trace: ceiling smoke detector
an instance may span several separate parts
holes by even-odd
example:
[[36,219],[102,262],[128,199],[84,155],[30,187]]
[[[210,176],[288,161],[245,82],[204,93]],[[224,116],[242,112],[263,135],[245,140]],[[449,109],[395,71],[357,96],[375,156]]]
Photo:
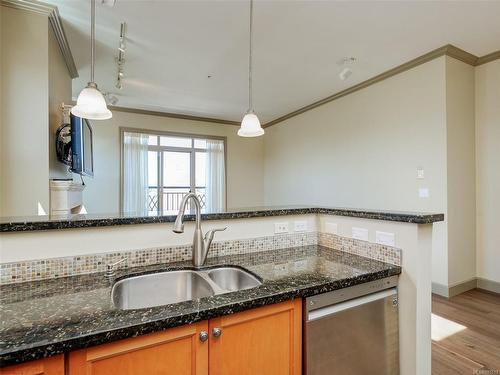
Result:
[[344,81],[345,80],[351,76],[352,72],[352,70],[350,68],[346,67],[339,73],[339,78]]
[[353,71],[350,67],[354,65],[357,61],[356,57],[343,57],[343,58],[337,61],[337,65],[342,68],[342,69],[339,74],[339,78],[343,81],[347,79],[352,75]]

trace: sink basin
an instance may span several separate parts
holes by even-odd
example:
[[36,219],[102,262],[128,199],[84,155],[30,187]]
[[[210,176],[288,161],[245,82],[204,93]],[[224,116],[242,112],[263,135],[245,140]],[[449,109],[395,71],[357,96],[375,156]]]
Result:
[[149,274],[127,278],[119,281],[112,287],[112,301],[117,308],[124,309],[134,309],[151,307],[192,300],[213,295],[215,294],[214,289],[210,283],[196,271],[185,270]]
[[123,279],[114,284],[111,294],[112,301],[116,308],[124,310],[146,308],[193,300],[205,297],[261,286],[261,281],[250,273],[242,269],[235,267],[224,266],[205,270],[181,270],[147,274]]
[[261,281],[251,274],[239,268],[233,267],[220,267],[208,271],[208,277],[212,280],[221,288],[228,291],[235,291],[247,289],[255,287],[261,285]]

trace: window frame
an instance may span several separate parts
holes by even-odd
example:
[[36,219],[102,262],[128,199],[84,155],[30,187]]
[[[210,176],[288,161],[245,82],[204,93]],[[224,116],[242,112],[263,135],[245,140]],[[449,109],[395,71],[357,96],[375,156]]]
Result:
[[[120,187],[119,202],[120,212],[123,212],[123,198],[124,194],[123,190],[124,174],[124,156],[123,152],[124,144],[124,133],[128,132],[152,135],[158,137],[158,144],[155,146],[149,145],[147,150],[156,151],[162,151],[183,152],[190,153],[190,190],[196,184],[195,165],[195,158],[196,152],[206,152],[206,149],[194,148],[194,139],[211,139],[223,141],[224,149],[224,173],[225,205],[227,208],[227,181],[228,177],[227,158],[227,136],[222,136],[206,135],[202,134],[186,133],[146,129],[123,127],[119,127],[120,157]],[[184,138],[191,138],[191,148],[170,146],[161,146],[159,140],[161,136]],[[162,194],[163,187],[163,172],[162,168],[163,164],[162,152],[158,152],[158,161],[157,165],[159,181],[158,179],[159,194]],[[159,210],[156,212],[160,213],[163,211]],[[158,207],[161,206],[159,201]]]

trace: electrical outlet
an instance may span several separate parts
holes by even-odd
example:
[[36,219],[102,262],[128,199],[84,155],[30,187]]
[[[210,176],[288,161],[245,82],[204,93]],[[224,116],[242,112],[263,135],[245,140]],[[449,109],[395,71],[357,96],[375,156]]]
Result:
[[295,221],[294,224],[294,231],[297,232],[302,232],[307,230],[307,221]]
[[368,229],[364,228],[352,227],[352,238],[365,241],[368,241]]
[[422,198],[429,198],[430,194],[429,189],[427,188],[419,188],[418,193],[419,191],[419,197]]
[[278,264],[274,265],[273,270],[275,275],[278,276],[286,275],[289,271],[288,269],[289,269],[288,265],[285,263],[281,263],[283,264]]
[[284,233],[288,233],[289,231],[288,224],[287,222],[284,222],[280,223],[275,223],[275,234]]
[[378,231],[376,231],[376,243],[383,245],[390,246],[395,246],[395,234],[393,233]]
[[334,234],[338,234],[338,224],[336,223],[330,222],[326,222],[325,225],[325,229],[326,233]]

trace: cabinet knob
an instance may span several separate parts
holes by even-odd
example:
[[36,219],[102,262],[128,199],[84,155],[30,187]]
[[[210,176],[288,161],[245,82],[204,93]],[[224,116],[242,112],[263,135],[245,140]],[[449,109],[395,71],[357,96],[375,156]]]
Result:
[[206,331],[201,331],[199,335],[199,338],[201,342],[204,342],[208,340],[209,336],[208,332]]
[[219,328],[213,328],[212,333],[214,337],[220,337],[222,333],[222,330]]

